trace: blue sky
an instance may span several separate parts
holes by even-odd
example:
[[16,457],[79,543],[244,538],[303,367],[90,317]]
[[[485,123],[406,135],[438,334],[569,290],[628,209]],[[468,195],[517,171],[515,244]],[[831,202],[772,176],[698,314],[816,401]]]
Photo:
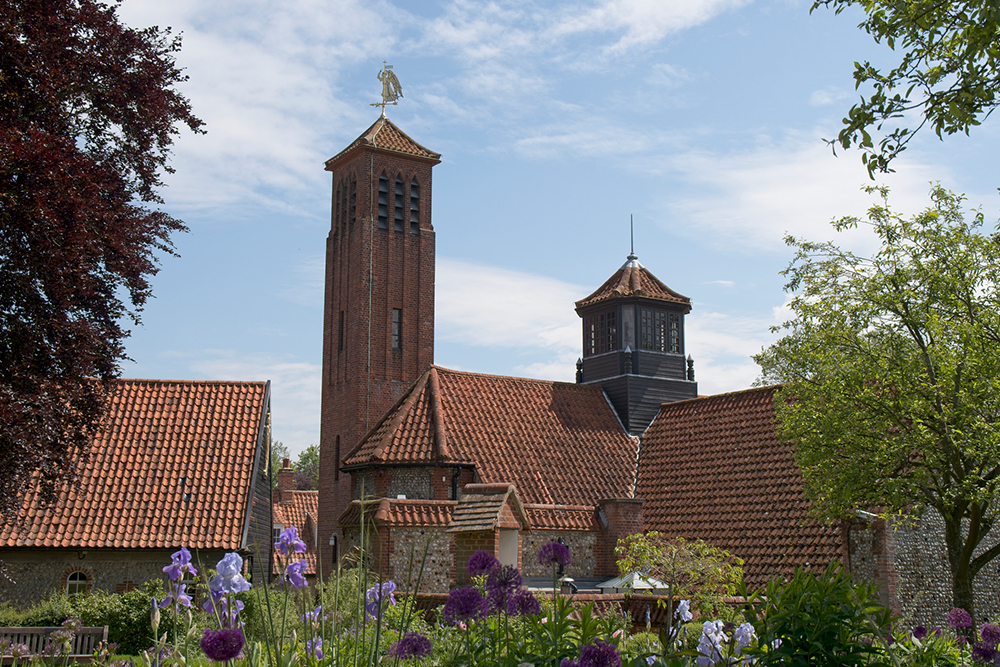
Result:
[[[744,389],[758,376],[751,356],[774,339],[768,327],[783,321],[785,300],[780,273],[792,255],[782,241],[785,232],[817,240],[833,238],[862,252],[873,247],[865,230],[837,236],[828,224],[832,217],[863,213],[872,200],[859,189],[870,182],[856,152],[835,157],[821,139],[834,137],[855,94],[852,73],[855,59],[890,64],[892,53],[856,28],[861,14],[810,9],[800,0],[586,0],[558,2],[436,2],[214,0],[125,0],[118,13],[132,27],[167,26],[184,33],[179,62],[191,79],[182,85],[209,134],[178,136],[162,209],[186,221],[191,231],[175,238],[180,258],[165,257],[153,282],[155,294],[127,345],[126,378],[271,380],[274,435],[294,452],[318,442],[324,249],[330,222],[330,180],[322,165],[376,120],[381,61],[393,64],[405,97],[387,115],[412,138],[444,156],[434,172],[433,223],[437,233],[436,363],[449,368],[571,381],[582,341],[573,302],[592,292],[623,263],[629,250],[629,215],[635,216],[635,253],[656,276],[693,300],[686,338],[702,394]],[[926,206],[930,181],[967,194],[971,206],[982,207],[991,225],[997,220],[996,156],[1000,126],[989,120],[967,137],[919,136],[885,179],[897,208],[910,214]]]

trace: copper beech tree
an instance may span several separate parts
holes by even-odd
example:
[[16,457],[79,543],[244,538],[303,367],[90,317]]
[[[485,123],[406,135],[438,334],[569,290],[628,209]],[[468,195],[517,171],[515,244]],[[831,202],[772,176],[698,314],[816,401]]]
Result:
[[132,29],[119,23],[115,7],[90,0],[0,0],[0,470],[0,513],[13,517],[26,490],[37,481],[42,497],[52,497],[85,459],[125,353],[123,343],[150,293],[149,279],[157,270],[156,252],[172,253],[171,233],[185,229],[181,222],[148,206],[160,201],[157,192],[179,125],[199,132],[202,124],[175,86],[185,78],[173,59],[180,41],[159,28]]
[[869,188],[883,196],[883,203],[870,208],[867,221],[848,217],[835,223],[838,229],[869,223],[881,243],[871,257],[862,257],[833,245],[787,238],[797,254],[786,272],[793,318],[782,326],[783,337],[756,357],[763,370],[762,381],[786,383],[775,402],[780,434],[792,443],[814,511],[823,516],[851,518],[858,510],[940,515],[955,604],[974,616],[973,582],[984,566],[1000,554],[1000,311],[1000,235],[982,233],[983,215],[975,212],[967,221],[962,197],[935,186],[931,192],[932,206],[907,220],[888,208],[885,188]]

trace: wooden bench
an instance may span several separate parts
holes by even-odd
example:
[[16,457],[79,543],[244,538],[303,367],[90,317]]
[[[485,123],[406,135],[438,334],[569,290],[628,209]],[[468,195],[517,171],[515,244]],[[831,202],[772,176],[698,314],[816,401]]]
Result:
[[[8,640],[13,644],[23,644],[27,645],[32,655],[40,655],[48,644],[48,638],[50,634],[58,630],[64,630],[60,625],[55,627],[0,627],[0,641]],[[76,632],[73,641],[71,653],[67,656],[59,656],[59,660],[66,659],[76,662],[91,662],[95,651],[101,642],[107,642],[108,634],[108,626],[101,627],[85,627]],[[11,655],[5,655],[0,664],[9,664],[13,661]]]

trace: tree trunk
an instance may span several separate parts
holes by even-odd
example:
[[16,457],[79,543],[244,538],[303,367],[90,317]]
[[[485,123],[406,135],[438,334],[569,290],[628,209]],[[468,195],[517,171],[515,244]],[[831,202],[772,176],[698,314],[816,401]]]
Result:
[[974,640],[976,621],[974,605],[973,578],[971,570],[971,553],[966,551],[966,540],[962,533],[961,518],[952,518],[942,515],[945,526],[945,539],[951,572],[953,599],[953,606],[967,611],[972,619],[972,627],[956,629],[958,633],[970,641]]

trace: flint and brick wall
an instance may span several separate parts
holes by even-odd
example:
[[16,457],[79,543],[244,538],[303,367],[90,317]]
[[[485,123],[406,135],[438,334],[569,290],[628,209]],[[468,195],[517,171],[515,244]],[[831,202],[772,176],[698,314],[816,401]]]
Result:
[[[952,606],[952,590],[950,569],[945,545],[943,520],[936,511],[929,509],[915,523],[899,522],[893,525],[881,520],[868,524],[858,522],[850,526],[850,568],[855,581],[875,581],[881,584],[880,594],[884,602],[910,626],[917,625],[946,627],[946,617]],[[981,569],[974,581],[977,622],[1000,617],[1000,562],[994,560]],[[986,538],[976,553],[980,553],[1000,538],[995,535]]]
[[552,576],[551,567],[538,564],[538,553],[543,545],[561,538],[570,551],[571,564],[565,568],[564,575],[571,577],[586,577],[595,576],[595,547],[597,536],[593,531],[565,531],[533,530],[521,535],[522,555],[522,574],[527,577]]
[[[394,528],[391,532],[390,578],[395,581],[399,590],[409,591],[414,589],[420,569],[425,547],[427,550],[419,593],[448,593],[455,579],[455,566],[452,548],[452,535],[445,533],[443,528]],[[413,557],[412,570],[410,570],[411,547]],[[409,570],[410,580],[406,581]]]

